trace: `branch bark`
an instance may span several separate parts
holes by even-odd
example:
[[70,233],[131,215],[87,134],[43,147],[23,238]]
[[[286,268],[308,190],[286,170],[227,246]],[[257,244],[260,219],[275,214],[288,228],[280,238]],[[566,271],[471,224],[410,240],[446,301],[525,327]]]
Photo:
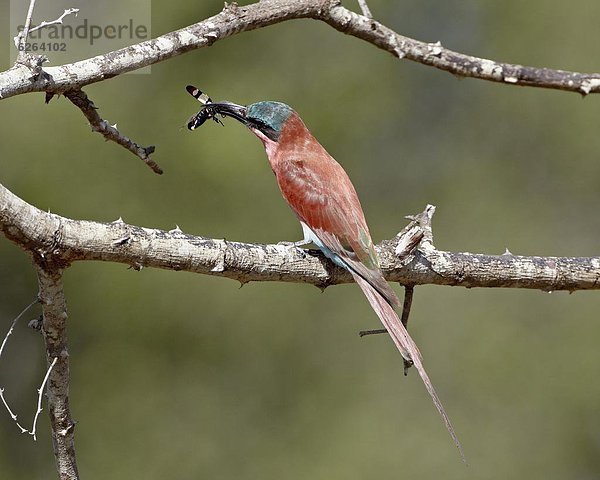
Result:
[[163,170],[159,166],[150,156],[155,150],[154,146],[143,147],[139,145],[123,135],[117,130],[116,125],[111,125],[105,120],[101,118],[97,111],[97,108],[84,91],[79,89],[76,89],[65,92],[65,96],[76,106],[80,109],[90,124],[92,130],[99,133],[104,136],[106,140],[112,141],[124,147],[138,157],[152,169],[156,174],[162,174]]
[[[122,263],[138,270],[144,267],[151,267],[225,277],[244,283],[252,281],[280,281],[312,284],[320,288],[354,281],[348,272],[328,261],[320,252],[300,250],[281,245],[250,244],[195,236],[184,233],[178,229],[167,231],[129,225],[120,220],[110,223],[70,219],[42,211],[24,201],[0,185],[0,229],[7,237],[42,261],[50,261],[64,268],[75,261],[96,260]],[[497,287],[539,289],[543,291],[600,289],[600,257],[550,257],[456,253],[437,250],[432,244],[430,223],[434,208],[429,207],[393,239],[381,242],[377,248],[386,280],[410,285],[430,284],[472,287]],[[399,258],[397,252],[404,251],[407,235],[414,236],[420,234],[426,236],[416,251],[408,257]]]
[[66,330],[67,314],[62,275],[62,269],[39,255],[36,263],[39,287],[39,298],[43,311],[42,331],[45,342],[48,367],[55,363],[49,374],[47,388],[48,407],[52,434],[53,446],[59,478],[63,480],[75,480],[79,478],[74,449],[74,421],[72,420],[69,403],[69,356],[67,346],[67,335]]

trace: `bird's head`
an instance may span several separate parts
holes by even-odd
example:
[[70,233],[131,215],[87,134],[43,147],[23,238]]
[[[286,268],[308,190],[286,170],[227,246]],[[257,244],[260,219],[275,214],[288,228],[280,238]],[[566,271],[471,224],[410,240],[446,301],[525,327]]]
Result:
[[287,120],[295,112],[292,108],[283,103],[271,101],[262,101],[247,106],[243,106],[228,102],[213,103],[208,104],[206,108],[211,116],[218,114],[234,118],[245,125],[264,141],[267,139],[274,142],[278,141],[283,127]]

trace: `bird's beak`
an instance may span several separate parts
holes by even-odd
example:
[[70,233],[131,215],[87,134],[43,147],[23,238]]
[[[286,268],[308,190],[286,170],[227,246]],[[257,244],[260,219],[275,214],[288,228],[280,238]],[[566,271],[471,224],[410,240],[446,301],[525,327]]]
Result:
[[248,120],[246,117],[247,111],[247,107],[239,105],[229,102],[220,102],[218,103],[211,103],[210,108],[214,113],[223,115],[231,117],[239,121],[245,125],[248,125]]

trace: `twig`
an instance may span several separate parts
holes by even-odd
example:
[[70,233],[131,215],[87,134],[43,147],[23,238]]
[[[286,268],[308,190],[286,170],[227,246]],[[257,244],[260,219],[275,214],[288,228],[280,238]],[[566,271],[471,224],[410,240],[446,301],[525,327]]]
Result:
[[17,49],[21,52],[25,50],[22,46],[26,45],[27,39],[29,34],[45,27],[58,24],[62,24],[65,17],[74,13],[76,17],[80,9],[75,8],[71,8],[64,10],[64,13],[58,18],[52,21],[43,21],[39,26],[31,27],[32,16],[35,3],[36,0],[32,0],[30,4],[24,29],[14,37],[14,42]]
[[[405,292],[401,320],[404,326],[407,327],[409,317],[411,308],[414,290],[414,286],[405,286]],[[388,333],[386,329],[374,329],[370,330],[363,330],[359,331],[359,337]],[[406,367],[406,361],[405,364]]]
[[359,337],[362,337],[372,335],[376,335],[381,334],[388,333],[386,329],[373,329],[369,330],[363,330],[359,331]]
[[[401,320],[404,326],[407,327],[409,317],[413,298],[414,288],[412,285],[404,286],[405,292]],[[388,333],[387,329],[376,329],[372,330],[363,330],[358,333],[361,338],[365,336],[381,334]],[[403,358],[404,368],[404,375],[407,376],[409,368],[413,366],[413,362]]]
[[63,24],[63,19],[67,16],[73,14],[77,16],[79,9],[75,8],[71,8],[64,10],[64,12],[60,17],[55,20],[47,22],[48,21],[43,21],[41,24],[34,27],[29,30],[29,33],[33,32],[48,26],[59,24]]
[[373,19],[373,16],[367,4],[366,0],[358,0],[359,5],[364,16],[370,19]]
[[36,299],[23,309],[23,310],[13,321],[1,345],[0,346],[0,358],[2,355],[2,353],[9,336],[11,335],[16,324],[21,317],[34,305],[39,302],[38,298],[36,298]]
[[[413,297],[414,292],[414,288],[412,285],[404,286],[405,291],[403,304],[403,308],[401,318],[403,325],[407,328]],[[404,375],[407,376],[409,368],[413,365],[413,362],[409,361],[403,357],[404,369]]]
[[17,426],[21,431],[21,433],[25,433],[29,431],[25,428],[21,425],[20,424],[17,419],[17,415],[13,413],[5,399],[4,395],[4,388],[0,388],[0,398],[2,401],[10,416]]
[[[40,301],[37,297],[34,301],[33,301],[26,307],[23,310],[13,321],[0,347],[0,358],[7,342],[8,338],[12,333],[15,326],[19,319],[34,305]],[[21,433],[25,433],[29,431],[20,424],[17,419],[17,415],[14,413],[8,404],[4,396],[4,388],[0,388],[0,397],[11,418],[16,424],[21,431]],[[34,420],[34,426],[35,424],[35,418]]]
[[154,146],[143,147],[139,145],[123,135],[117,130],[116,125],[111,125],[105,120],[101,118],[97,111],[97,108],[84,91],[79,89],[66,91],[64,95],[76,106],[80,109],[92,127],[92,130],[101,134],[108,140],[112,141],[124,147],[142,160],[157,174],[162,174],[163,170],[158,165],[150,156],[155,150]]
[[48,369],[41,385],[38,391],[38,403],[32,426],[30,433],[33,437],[35,442],[37,440],[36,435],[36,428],[37,422],[39,415],[42,411],[42,396],[44,389],[49,377],[52,370],[57,363],[58,357],[55,357],[50,365]]
[[411,309],[414,292],[414,286],[410,285],[404,286],[405,292],[401,320],[403,324],[407,329],[408,326],[408,322]]
[[21,59],[25,53],[25,49],[24,47],[27,41],[30,29],[33,13],[35,6],[36,0],[31,0],[25,22],[24,29],[14,38],[15,44],[18,50],[17,61]]

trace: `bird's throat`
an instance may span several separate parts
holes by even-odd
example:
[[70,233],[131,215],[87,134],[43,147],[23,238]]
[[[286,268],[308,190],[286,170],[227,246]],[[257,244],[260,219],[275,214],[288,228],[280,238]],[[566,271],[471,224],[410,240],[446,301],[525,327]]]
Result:
[[276,151],[278,146],[277,142],[269,138],[259,130],[255,128],[250,127],[251,130],[262,142],[266,151],[267,155],[270,159],[274,157]]

